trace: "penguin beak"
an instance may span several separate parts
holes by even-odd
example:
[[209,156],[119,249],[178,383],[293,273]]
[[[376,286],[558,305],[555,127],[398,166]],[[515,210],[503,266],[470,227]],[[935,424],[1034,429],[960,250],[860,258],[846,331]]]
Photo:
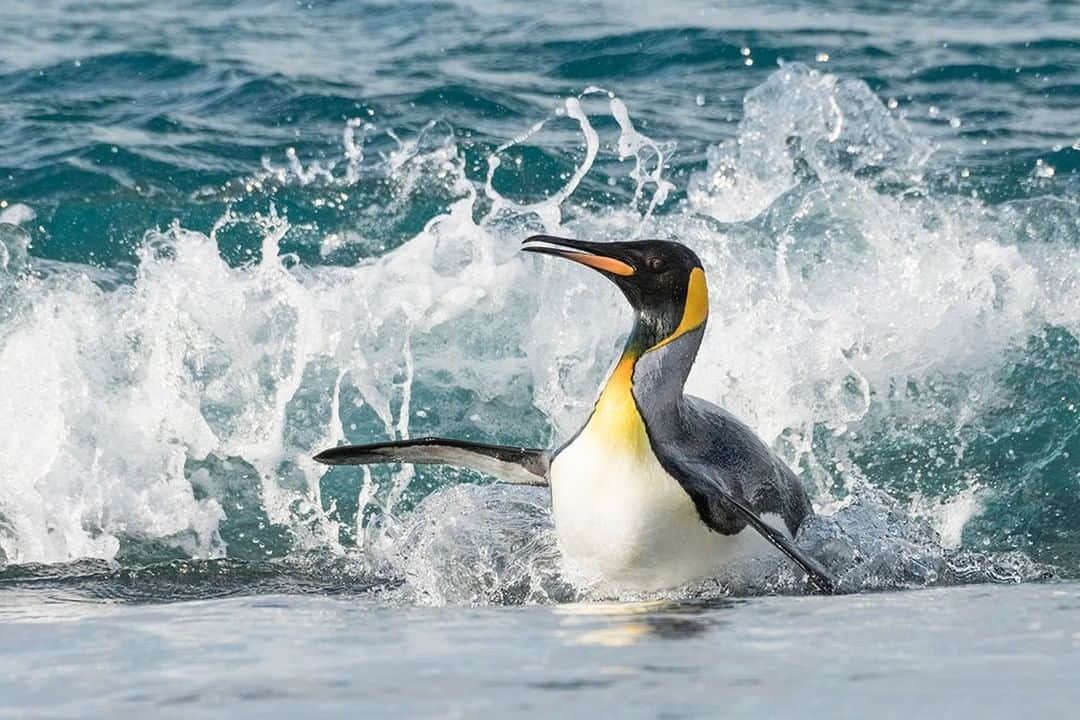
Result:
[[596,243],[567,239],[544,235],[535,235],[526,239],[522,246],[522,251],[559,256],[598,270],[602,272],[622,277],[628,277],[635,274],[634,266],[609,254],[613,249],[609,243]]

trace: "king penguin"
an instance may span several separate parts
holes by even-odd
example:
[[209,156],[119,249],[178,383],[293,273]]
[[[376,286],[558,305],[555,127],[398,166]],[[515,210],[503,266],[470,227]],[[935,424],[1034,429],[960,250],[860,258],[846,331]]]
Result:
[[468,467],[511,483],[549,486],[558,547],[574,574],[597,579],[597,584],[614,591],[657,591],[712,576],[737,559],[778,550],[798,565],[821,592],[833,593],[837,585],[828,570],[793,543],[793,538],[814,510],[796,475],[749,427],[720,407],[683,391],[703,338],[709,311],[707,283],[702,264],[694,252],[678,242],[651,240],[597,243],[539,235],[525,239],[522,250],[565,258],[598,271],[618,286],[634,310],[634,322],[621,356],[600,391],[587,422],[557,451],[481,444],[433,437],[331,448],[315,456],[318,462],[334,465],[389,463],[440,464]]

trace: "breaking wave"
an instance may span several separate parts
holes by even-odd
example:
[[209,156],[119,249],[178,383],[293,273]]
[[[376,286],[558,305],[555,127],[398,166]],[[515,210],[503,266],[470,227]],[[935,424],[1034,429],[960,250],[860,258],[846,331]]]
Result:
[[[0,229],[0,558],[7,582],[26,581],[20,565],[100,560],[89,571],[117,582],[234,567],[290,577],[330,577],[409,602],[556,602],[581,595],[560,576],[545,492],[488,485],[468,471],[405,467],[327,470],[309,458],[327,445],[436,433],[481,441],[552,446],[582,423],[631,319],[614,289],[559,265],[541,265],[517,252],[521,237],[539,231],[600,239],[676,238],[697,250],[710,276],[712,321],[688,390],[731,409],[761,433],[799,471],[821,513],[798,539],[840,573],[846,590],[982,580],[1017,580],[1080,573],[1080,501],[1073,486],[1078,448],[1080,203],[1044,193],[993,205],[949,185],[939,154],[861,81],[789,64],[747,95],[737,136],[711,148],[706,164],[681,188],[664,174],[674,146],[638,131],[623,100],[597,87],[565,100],[544,120],[487,155],[478,174],[450,126],[439,122],[406,139],[363,118],[346,122],[337,159],[266,158],[262,173],[201,191],[258,210],[231,209],[205,234],[174,224],[145,232],[135,263],[105,268],[39,259],[28,252],[31,207],[5,208]],[[512,177],[530,173],[530,144],[545,133],[575,130],[583,151],[552,192],[514,197]],[[780,562],[741,569],[682,594],[796,592],[804,588]],[[275,197],[302,192],[314,208],[348,214],[354,227],[327,233],[278,211]],[[260,251],[237,261],[222,250],[232,233],[255,233]],[[289,236],[301,238],[315,255],[283,250]],[[380,240],[413,224],[421,227],[398,242]]]

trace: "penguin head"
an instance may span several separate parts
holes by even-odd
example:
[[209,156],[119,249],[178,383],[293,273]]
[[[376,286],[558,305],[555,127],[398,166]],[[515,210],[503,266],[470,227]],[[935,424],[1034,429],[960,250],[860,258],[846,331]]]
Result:
[[623,293],[636,313],[634,340],[641,352],[656,348],[704,325],[708,314],[708,298],[704,272],[701,262],[693,251],[678,242],[655,240],[598,243],[536,235],[526,239],[521,248],[525,251],[553,255],[571,260],[596,270],[613,282]]

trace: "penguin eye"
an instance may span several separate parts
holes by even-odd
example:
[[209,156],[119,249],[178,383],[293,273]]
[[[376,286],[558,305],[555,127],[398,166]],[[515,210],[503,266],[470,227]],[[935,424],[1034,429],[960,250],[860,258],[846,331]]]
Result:
[[665,262],[663,258],[658,256],[651,256],[646,261],[646,265],[648,269],[654,272],[659,272],[665,269]]

